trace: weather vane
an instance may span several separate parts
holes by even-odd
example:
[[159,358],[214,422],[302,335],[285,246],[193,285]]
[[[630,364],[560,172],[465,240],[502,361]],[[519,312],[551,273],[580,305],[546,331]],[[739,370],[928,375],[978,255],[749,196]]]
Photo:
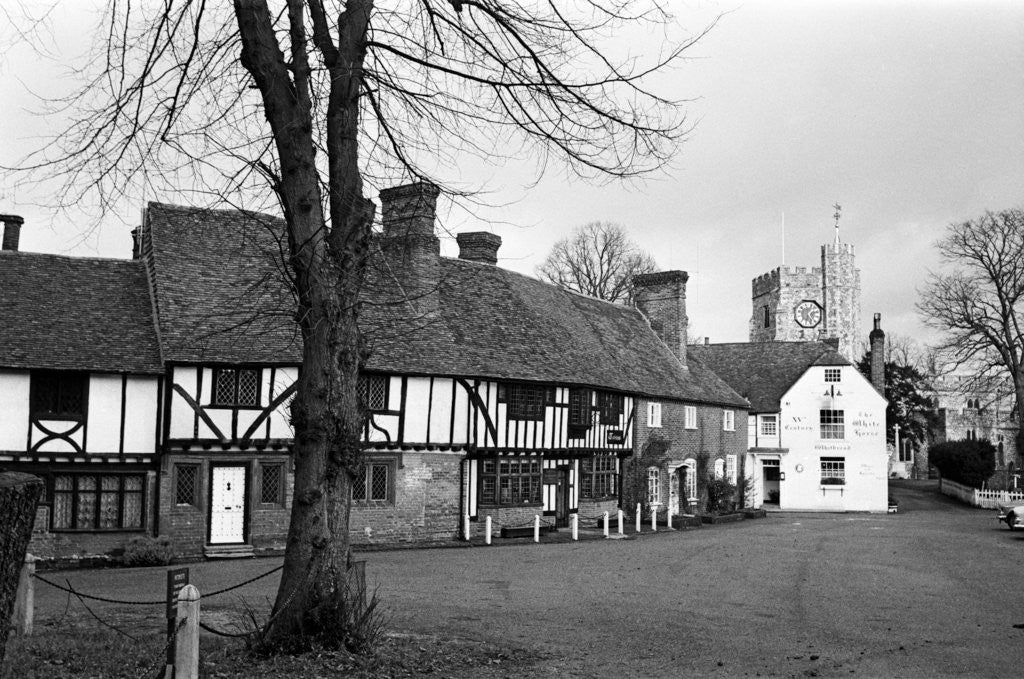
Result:
[[833,205],[835,211],[833,215],[835,219],[835,243],[840,243],[839,234],[839,222],[841,215],[841,206],[838,202]]

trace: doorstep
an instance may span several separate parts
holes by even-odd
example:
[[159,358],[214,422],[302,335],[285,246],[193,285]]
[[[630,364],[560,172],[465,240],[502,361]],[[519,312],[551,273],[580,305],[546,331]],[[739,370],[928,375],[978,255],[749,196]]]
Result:
[[255,556],[254,547],[248,544],[214,545],[204,545],[204,556],[209,559],[251,558]]

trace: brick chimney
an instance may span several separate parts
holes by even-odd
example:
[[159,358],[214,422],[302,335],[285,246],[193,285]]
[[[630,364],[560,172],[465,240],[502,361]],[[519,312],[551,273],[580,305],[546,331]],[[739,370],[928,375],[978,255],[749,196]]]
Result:
[[884,395],[885,391],[884,360],[884,347],[885,333],[881,330],[880,323],[881,313],[874,313],[874,327],[869,336],[871,361],[870,368],[871,382],[879,393]]
[[422,314],[436,312],[438,307],[438,288],[440,281],[440,241],[434,234],[438,188],[432,184],[419,182],[382,190],[379,195],[382,209],[383,230],[381,246],[390,267],[390,273],[401,288],[400,294]]
[[468,232],[457,234],[456,239],[460,249],[459,258],[465,260],[495,265],[497,264],[497,254],[502,242],[501,236],[487,232]]
[[687,272],[675,270],[662,272],[636,275],[633,279],[636,308],[647,318],[652,329],[672,351],[685,367],[687,360],[686,350],[687,342],[686,285],[688,278]]
[[16,215],[4,214],[0,216],[0,220],[3,224],[3,228],[2,245],[0,245],[1,250],[18,251],[19,247],[20,235],[21,228],[24,222],[23,218]]

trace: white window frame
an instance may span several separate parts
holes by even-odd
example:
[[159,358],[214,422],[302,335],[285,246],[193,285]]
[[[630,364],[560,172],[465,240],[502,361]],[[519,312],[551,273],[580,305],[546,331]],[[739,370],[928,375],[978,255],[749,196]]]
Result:
[[[762,415],[758,416],[758,431],[760,436],[769,437],[778,437],[778,415],[771,414],[773,415]],[[766,425],[770,425],[770,431],[768,426]]]
[[697,488],[696,465],[696,461],[692,459],[688,459],[684,464],[687,468],[686,483],[685,491],[687,500],[693,499],[697,499]]
[[714,476],[716,479],[720,479],[724,478],[725,474],[725,460],[721,458],[715,459],[714,468]]
[[735,485],[737,482],[738,469],[737,471],[737,456],[733,454],[725,456],[725,470],[726,476],[730,482]]
[[653,428],[662,428],[662,404],[659,402],[648,402],[648,427]]
[[819,424],[819,437],[823,440],[845,440],[845,411],[842,409],[820,409]]
[[824,368],[825,380],[826,383],[837,383],[841,382],[841,368]]
[[648,488],[647,492],[649,505],[654,505],[661,504],[660,497],[660,469],[657,467],[648,467]]
[[[845,485],[845,457],[820,457],[821,485]],[[836,479],[839,481],[826,482],[826,479]]]
[[687,405],[684,408],[684,427],[687,429],[697,429],[697,406]]
[[732,410],[723,410],[723,431],[735,431],[735,412]]

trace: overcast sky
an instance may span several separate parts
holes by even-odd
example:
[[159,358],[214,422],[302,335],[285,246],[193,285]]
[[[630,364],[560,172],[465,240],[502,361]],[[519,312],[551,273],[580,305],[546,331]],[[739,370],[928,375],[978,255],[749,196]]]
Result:
[[[751,279],[779,265],[820,266],[820,245],[832,239],[833,203],[842,204],[841,238],[855,245],[862,284],[862,321],[867,334],[873,312],[881,312],[885,330],[918,337],[923,331],[913,304],[928,269],[939,265],[933,244],[947,223],[973,218],[985,210],[1024,206],[1024,2],[950,2],[673,2],[680,21],[697,29],[720,11],[727,14],[664,85],[671,96],[695,98],[689,113],[698,126],[665,176],[638,184],[593,186],[567,180],[556,171],[533,187],[526,167],[508,166],[492,171],[489,200],[508,205],[481,213],[481,222],[452,212],[446,223],[456,230],[490,229],[503,237],[500,265],[531,275],[553,243],[578,225],[599,219],[620,222],[663,268],[690,271],[689,312],[695,332],[719,342],[746,340],[751,309]],[[129,226],[114,218],[84,239],[75,221],[50,222],[27,192],[0,183],[0,210],[26,217],[21,249],[88,256],[129,257]],[[34,106],[21,81],[41,87],[50,76],[28,51],[12,48],[0,54],[0,164],[10,164],[33,148],[35,138],[51,131],[47,121],[25,112]],[[137,223],[140,204],[121,216],[124,223]],[[446,238],[445,251],[455,255],[454,242]]]

